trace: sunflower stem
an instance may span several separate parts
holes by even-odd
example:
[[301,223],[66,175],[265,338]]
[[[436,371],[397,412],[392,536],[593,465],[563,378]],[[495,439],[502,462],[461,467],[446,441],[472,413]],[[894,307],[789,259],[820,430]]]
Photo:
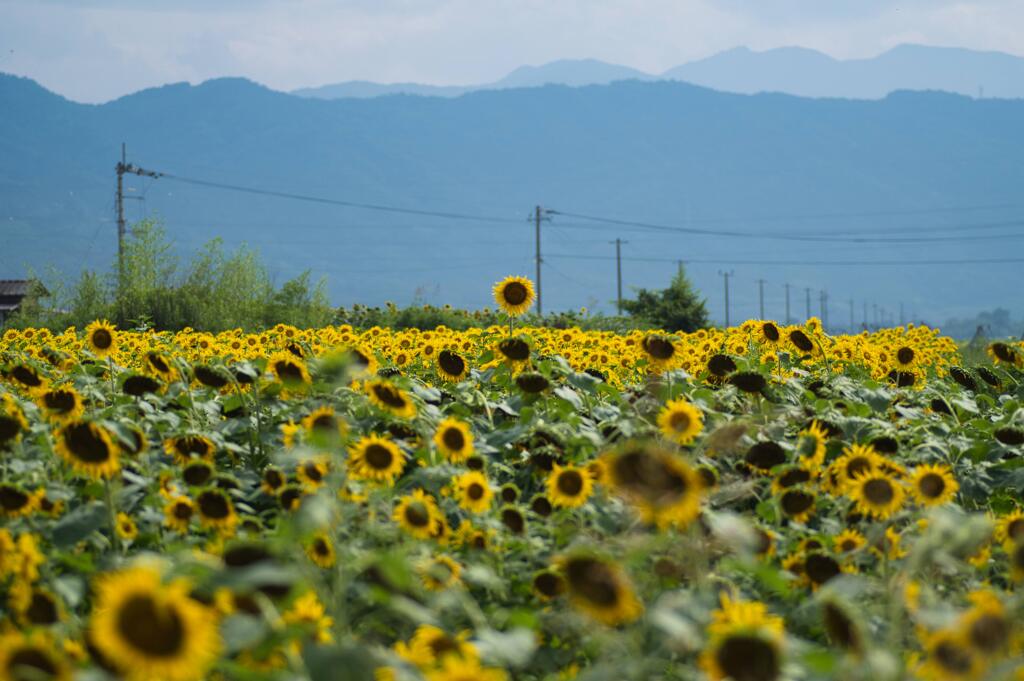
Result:
[[112,542],[115,552],[119,554],[123,551],[117,529],[116,511],[113,498],[112,487],[110,478],[104,479],[105,500],[105,504],[107,508]]

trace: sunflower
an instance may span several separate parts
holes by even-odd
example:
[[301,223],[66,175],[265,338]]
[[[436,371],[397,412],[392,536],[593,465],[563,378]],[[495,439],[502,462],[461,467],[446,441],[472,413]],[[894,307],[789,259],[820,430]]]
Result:
[[115,327],[106,320],[92,322],[85,329],[86,340],[88,347],[97,357],[105,357],[116,352],[118,339]]
[[475,513],[485,512],[490,508],[494,494],[485,475],[477,471],[469,471],[452,479],[460,507],[468,511]]
[[672,338],[661,334],[654,333],[644,336],[640,344],[648,362],[655,371],[666,370],[672,367],[679,359],[680,350]]
[[115,528],[117,535],[122,539],[130,541],[135,539],[138,534],[138,528],[133,518],[127,514],[122,512],[117,514]]
[[816,498],[813,492],[799,487],[793,487],[785,490],[779,497],[779,506],[783,514],[795,522],[804,523],[815,513]]
[[573,554],[557,560],[558,571],[565,576],[566,587],[570,600],[575,607],[599,622],[611,626],[629,623],[637,619],[643,613],[643,605],[636,596],[632,585],[622,570],[612,562],[589,554]]
[[56,452],[77,471],[85,475],[96,478],[110,478],[119,470],[119,451],[108,431],[97,423],[82,421],[75,421],[64,426],[56,433]]
[[446,656],[439,668],[427,672],[425,676],[426,681],[507,681],[508,676],[505,671],[499,668],[482,667],[476,659],[461,659],[451,656]]
[[593,490],[593,480],[587,469],[575,466],[562,466],[556,463],[546,480],[547,495],[552,505],[565,508],[575,508],[581,506],[587,501]]
[[317,457],[300,461],[296,468],[296,475],[298,479],[305,487],[311,491],[318,489],[324,484],[329,469],[328,460],[324,457]]
[[854,502],[858,512],[880,519],[886,519],[902,507],[906,495],[903,486],[884,473],[867,471],[859,474],[847,485],[846,493]]
[[949,629],[923,635],[927,656],[919,671],[921,678],[936,681],[965,681],[977,678],[982,673],[982,664],[971,648],[969,642],[962,633]]
[[878,471],[883,461],[882,457],[878,455],[872,446],[868,445],[855,444],[845,448],[842,455],[830,465],[836,471],[838,488],[843,489],[859,475]]
[[700,511],[703,488],[700,475],[684,460],[660,447],[648,445],[628,445],[608,458],[607,469],[611,485],[618,494],[628,499],[638,510],[643,520],[661,527],[674,526],[681,529],[694,520]]
[[526,518],[522,511],[514,505],[507,504],[499,510],[499,517],[503,525],[514,535],[521,535],[525,533],[527,528]]
[[1010,619],[1005,607],[998,597],[990,590],[974,591],[968,596],[974,606],[961,618],[959,626],[970,646],[982,656],[991,657],[1005,652],[1010,642],[1014,624]]
[[11,367],[6,371],[6,375],[30,394],[37,394],[47,388],[48,384],[47,378],[39,373],[36,368],[26,363],[20,363]]
[[12,519],[29,515],[38,507],[39,500],[46,492],[41,489],[35,493],[27,491],[17,484],[11,483],[0,483],[0,517]]
[[195,506],[193,502],[190,498],[183,496],[179,496],[173,498],[164,505],[164,524],[169,528],[181,534],[187,534],[189,529],[190,522],[195,513]]
[[442,515],[433,497],[420,489],[416,489],[410,494],[401,497],[392,516],[394,521],[398,523],[401,528],[414,537],[421,539],[430,538],[435,527],[435,522]]
[[498,355],[508,364],[514,368],[518,368],[525,364],[530,358],[531,347],[528,341],[520,337],[509,337],[501,340],[496,346]]
[[524,392],[530,394],[538,394],[549,388],[551,384],[547,377],[541,373],[533,371],[526,371],[516,376],[515,382],[517,387]]
[[996,524],[995,537],[999,542],[1003,543],[1024,540],[1024,511],[1018,508],[1000,518]]
[[361,438],[349,447],[349,464],[350,476],[355,479],[361,479],[385,482],[390,485],[401,473],[405,465],[405,456],[397,444],[388,439],[379,436],[374,433]]
[[199,681],[204,678],[219,656],[221,643],[216,617],[214,613],[188,596],[191,586],[185,579],[164,585],[156,568],[148,566],[138,566],[103,575],[96,583],[96,599],[90,623],[93,643],[105,659],[132,681]]
[[165,439],[164,444],[164,449],[166,453],[174,457],[177,463],[186,464],[194,458],[211,461],[216,451],[215,443],[208,437],[197,434],[187,434]]
[[19,404],[13,396],[3,393],[0,397],[0,448],[19,439],[22,433],[29,429],[29,425]]
[[348,428],[346,423],[338,416],[333,408],[329,406],[322,406],[312,412],[302,419],[301,424],[312,441],[318,443],[329,446],[336,445],[345,438]]
[[11,681],[72,681],[72,672],[66,660],[56,649],[50,637],[44,633],[38,631],[30,634],[16,631],[9,631],[0,636],[0,678]]
[[272,496],[276,495],[281,488],[287,483],[287,479],[285,475],[279,468],[273,466],[269,466],[262,472],[260,489],[266,494]]
[[121,382],[122,391],[127,395],[135,397],[142,397],[148,394],[158,393],[163,388],[163,384],[158,380],[150,376],[143,374],[129,374]]
[[657,422],[665,438],[680,445],[688,445],[692,443],[703,428],[703,416],[701,410],[684,399],[670,400],[660,412],[657,418]]
[[61,603],[53,593],[38,586],[31,586],[24,582],[16,582],[10,589],[10,603],[11,609],[17,612],[18,619],[24,626],[52,626],[64,620],[64,610]]
[[733,679],[739,681],[773,681],[781,675],[784,638],[785,634],[782,619],[768,613],[764,604],[759,602],[747,602],[733,598],[723,591],[721,598],[721,608],[712,612],[712,621],[708,626],[708,643],[700,659],[700,664],[712,680]]
[[917,466],[912,475],[910,481],[910,491],[917,502],[923,506],[935,506],[947,503],[954,498],[959,488],[959,484],[953,476],[948,466],[937,464]]
[[152,349],[145,354],[145,366],[147,370],[158,375],[166,380],[172,380],[176,375],[176,371],[173,367],[171,361],[163,354]]
[[493,290],[494,299],[501,309],[505,311],[510,317],[520,316],[530,308],[535,298],[533,283],[527,278],[514,276],[510,276],[494,285]]
[[1024,362],[1024,355],[1022,355],[1012,346],[1004,342],[997,341],[988,345],[986,351],[993,360],[996,365],[1002,364],[1006,364],[1010,366],[1021,366]]
[[531,589],[538,598],[543,601],[549,601],[561,595],[566,591],[567,587],[565,578],[555,570],[548,569],[536,573],[533,577],[531,583]]
[[306,543],[306,555],[317,565],[322,568],[327,569],[332,568],[336,563],[336,553],[332,540],[326,532],[321,531],[314,534],[310,540]]
[[405,391],[386,380],[367,381],[364,385],[364,389],[372,403],[379,408],[401,418],[411,419],[416,416],[417,411],[416,407]]
[[761,344],[773,349],[778,347],[782,339],[782,334],[778,326],[773,321],[761,321],[756,326],[756,340]]
[[226,387],[231,381],[231,375],[219,367],[203,364],[198,364],[193,367],[193,374],[195,379],[204,386],[217,390]]
[[856,551],[866,545],[867,541],[863,534],[854,529],[846,529],[833,537],[832,542],[833,549],[838,553],[844,554]]
[[457,383],[465,378],[469,373],[469,365],[466,359],[453,350],[446,349],[437,354],[437,372],[444,380]]
[[434,436],[433,441],[437,447],[451,463],[461,463],[467,460],[474,451],[472,432],[467,424],[453,417],[448,417],[439,424]]
[[439,555],[420,564],[419,571],[425,587],[432,591],[440,591],[452,587],[460,581],[461,567],[458,562],[445,555]]
[[826,453],[826,444],[828,437],[828,432],[817,420],[813,420],[809,426],[798,434],[798,440],[797,449],[801,456],[801,460],[813,470],[817,470],[824,464]]
[[197,493],[196,504],[198,508],[200,521],[203,527],[215,529],[222,535],[230,535],[238,521],[231,499],[225,491],[216,487],[209,487]]
[[863,628],[855,614],[853,609],[834,595],[829,595],[823,600],[822,615],[823,627],[830,641],[843,649],[859,655],[863,651],[865,646]]
[[268,367],[280,383],[287,388],[294,389],[301,388],[311,383],[311,378],[305,361],[288,352],[278,352],[271,356],[268,362]]
[[80,418],[84,411],[82,399],[78,392],[71,387],[62,387],[60,388],[51,388],[39,394],[37,401],[40,408],[49,419],[57,423],[66,423]]

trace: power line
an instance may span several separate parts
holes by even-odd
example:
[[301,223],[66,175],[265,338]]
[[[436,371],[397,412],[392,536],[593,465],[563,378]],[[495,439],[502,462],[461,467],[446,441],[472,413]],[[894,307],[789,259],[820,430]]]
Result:
[[[688,258],[683,261],[690,264],[743,265],[812,266],[903,266],[928,265],[997,264],[1024,263],[1024,258],[983,258],[975,259],[885,260],[764,260],[710,259]],[[549,254],[545,257],[552,258],[594,260],[605,260],[614,259],[614,256],[558,254]],[[679,259],[669,258],[636,256],[632,257],[624,257],[623,260],[650,262],[669,262],[676,263]]]

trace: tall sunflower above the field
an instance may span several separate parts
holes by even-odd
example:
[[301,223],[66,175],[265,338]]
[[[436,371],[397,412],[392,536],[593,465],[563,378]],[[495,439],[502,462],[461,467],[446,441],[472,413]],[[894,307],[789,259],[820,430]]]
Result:
[[106,320],[97,320],[88,325],[85,331],[86,342],[90,350],[98,357],[105,357],[116,352],[118,339],[115,327]]
[[222,646],[214,614],[189,596],[190,585],[185,579],[164,584],[159,570],[152,566],[140,566],[104,575],[96,584],[96,599],[90,625],[92,642],[107,661],[117,668],[125,677],[132,680],[197,681],[205,677],[219,654]]
[[510,276],[494,285],[493,290],[495,301],[509,316],[514,317],[524,314],[533,304],[535,297],[533,283],[527,278],[515,276]]

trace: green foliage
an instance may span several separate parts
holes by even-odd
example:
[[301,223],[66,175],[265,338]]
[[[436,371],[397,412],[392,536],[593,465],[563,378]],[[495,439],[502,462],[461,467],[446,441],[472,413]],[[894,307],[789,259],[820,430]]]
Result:
[[684,272],[680,269],[668,288],[660,291],[652,291],[645,289],[638,289],[636,300],[623,300],[622,307],[633,316],[654,327],[672,331],[692,332],[710,324],[704,300],[694,291]]
[[[342,307],[337,309],[334,319],[334,324],[348,324],[356,328],[364,329],[379,326],[398,330],[413,328],[429,330],[442,326],[455,330],[508,325],[508,317],[503,311],[487,309],[471,311],[446,306],[438,307],[427,304],[416,304],[401,308],[390,302],[383,307],[370,307],[357,304],[350,308]],[[584,311],[564,311],[545,315],[527,314],[517,320],[517,326],[539,326],[551,328],[566,328],[575,327],[587,330],[604,330],[625,333],[639,325],[635,321],[625,317],[606,316],[599,314],[589,314]]]

